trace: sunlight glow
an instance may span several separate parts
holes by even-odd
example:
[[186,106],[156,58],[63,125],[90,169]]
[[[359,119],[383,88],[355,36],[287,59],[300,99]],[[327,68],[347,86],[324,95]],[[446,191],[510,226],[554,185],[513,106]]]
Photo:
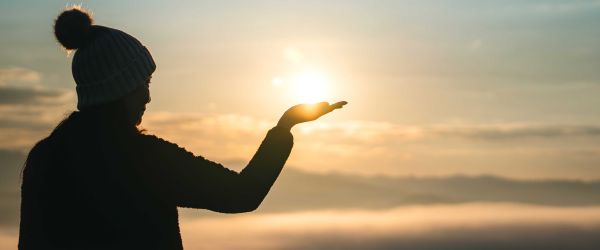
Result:
[[296,101],[306,103],[312,103],[321,101],[325,101],[328,93],[329,80],[325,75],[319,72],[309,71],[300,74],[293,78],[291,82],[291,89],[292,93],[295,97]]
[[282,79],[278,77],[274,77],[272,80],[272,85],[275,87],[281,87],[284,83],[283,79]]
[[293,47],[288,47],[283,50],[284,57],[289,61],[295,63],[299,63],[302,61],[304,57],[302,53],[297,49]]

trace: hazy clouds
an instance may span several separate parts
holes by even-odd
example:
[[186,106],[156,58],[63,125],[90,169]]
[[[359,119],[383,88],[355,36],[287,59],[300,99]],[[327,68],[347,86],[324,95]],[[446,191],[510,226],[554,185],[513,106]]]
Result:
[[[331,171],[372,175],[447,175],[461,174],[474,175],[489,174],[521,179],[554,178],[576,178],[593,179],[600,178],[597,168],[600,164],[600,150],[597,145],[600,134],[600,126],[593,124],[563,123],[475,123],[457,122],[426,125],[406,125],[397,123],[352,120],[343,122],[327,121],[297,126],[294,130],[296,145],[289,164],[308,171],[325,172]],[[276,124],[275,120],[261,119],[248,115],[209,113],[149,112],[145,115],[142,125],[149,132],[184,146],[195,153],[223,163],[236,162],[234,168],[238,168],[250,159],[267,131]],[[27,105],[0,105],[0,111],[3,115],[0,119],[0,148],[16,150],[27,150],[37,141],[46,136],[69,111],[64,101],[57,101],[60,105],[31,104]]]
[[[413,206],[384,210],[371,211],[367,210],[326,210],[262,215],[250,214],[212,216],[199,219],[181,219],[180,224],[185,249],[392,249],[572,249],[598,249],[600,242],[597,236],[600,232],[600,207],[576,208],[560,208],[533,206],[514,204],[496,204],[474,203],[459,205]],[[14,230],[1,230],[0,235],[0,246],[10,250],[16,247],[17,235]]]
[[[305,170],[321,172],[333,171],[365,174],[418,175],[486,174],[507,176],[513,178],[577,178],[594,179],[599,177],[597,167],[600,162],[600,150],[596,147],[600,133],[600,125],[568,123],[562,124],[509,123],[473,124],[462,122],[416,126],[387,122],[357,121],[340,122],[321,121],[314,124],[303,124],[294,129],[296,144],[289,163]],[[267,130],[274,125],[275,121],[259,119],[251,116],[230,114],[168,113],[149,113],[144,119],[143,125],[148,131],[176,142],[194,152],[222,162],[235,161],[245,162],[250,158]]]
[[18,150],[27,151],[36,142],[46,136],[50,131],[67,112],[69,108],[74,106],[73,102],[75,98],[74,91],[60,88],[52,88],[43,82],[44,79],[42,74],[34,70],[20,67],[0,67],[0,149]]
[[45,89],[30,88],[16,87],[12,87],[0,86],[0,105],[5,104],[51,104],[61,100],[59,99],[65,95],[64,91],[51,90]]
[[186,249],[326,249],[513,249],[594,249],[600,246],[600,242],[595,235],[600,233],[600,211],[598,207],[580,208],[558,208],[531,206],[512,204],[476,204],[429,206],[413,206],[381,211],[355,210],[333,210],[263,215],[249,215],[223,216],[181,221],[182,235]]
[[9,105],[36,105],[45,104],[43,105],[61,104],[67,101],[71,101],[70,98],[72,93],[64,89],[49,88],[47,85],[41,82],[42,77],[40,73],[34,70],[17,67],[0,67],[0,108]]
[[39,73],[33,70],[17,67],[9,67],[5,68],[0,68],[0,85],[3,85],[11,83],[20,82],[37,83],[40,81],[41,77]]

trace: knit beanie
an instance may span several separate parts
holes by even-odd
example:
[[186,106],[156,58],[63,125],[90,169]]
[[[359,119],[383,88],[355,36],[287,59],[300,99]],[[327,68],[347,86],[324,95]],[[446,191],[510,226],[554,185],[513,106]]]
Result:
[[79,110],[117,100],[127,95],[140,86],[147,84],[148,79],[157,67],[148,49],[132,36],[120,30],[93,24],[92,16],[79,7],[74,7],[63,12],[57,17],[54,27],[55,36],[66,50],[76,50],[72,62],[72,74],[75,81],[78,100],[77,106]]

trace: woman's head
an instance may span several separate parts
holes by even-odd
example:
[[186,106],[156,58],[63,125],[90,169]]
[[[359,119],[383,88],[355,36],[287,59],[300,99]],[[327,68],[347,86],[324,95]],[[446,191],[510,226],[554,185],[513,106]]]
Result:
[[93,20],[88,12],[78,7],[73,7],[62,12],[55,21],[54,32],[57,39],[66,50],[76,50],[72,62],[72,72],[76,85],[78,100],[78,109],[84,110],[115,102],[122,103],[126,112],[136,123],[140,122],[145,106],[150,100],[148,86],[150,77],[156,68],[154,61],[149,51],[134,37],[120,30],[93,24]]

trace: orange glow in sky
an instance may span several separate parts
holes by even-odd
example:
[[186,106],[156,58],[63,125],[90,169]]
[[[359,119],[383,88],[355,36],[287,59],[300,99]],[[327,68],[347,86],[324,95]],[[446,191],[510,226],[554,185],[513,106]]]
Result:
[[328,76],[318,71],[309,70],[298,73],[286,78],[274,77],[272,81],[272,85],[277,88],[281,88],[282,90],[287,91],[287,93],[295,102],[302,103],[313,103],[323,101],[328,101],[331,84]]

